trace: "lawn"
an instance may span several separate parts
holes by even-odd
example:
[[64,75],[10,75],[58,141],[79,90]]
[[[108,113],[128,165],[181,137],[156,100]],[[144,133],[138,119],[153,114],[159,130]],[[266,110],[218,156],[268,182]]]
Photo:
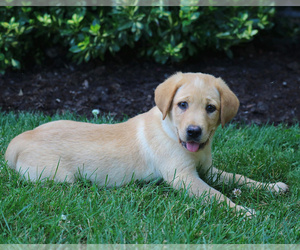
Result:
[[[300,242],[300,155],[299,151],[300,133],[299,125],[288,127],[284,125],[277,126],[267,125],[259,127],[255,126],[231,125],[218,129],[213,144],[214,165],[221,169],[242,174],[259,181],[270,182],[282,181],[289,185],[290,192],[283,195],[274,195],[268,190],[250,190],[244,187],[239,187],[242,192],[239,197],[235,197],[232,191],[238,187],[233,183],[229,186],[210,184],[225,194],[238,204],[255,209],[258,215],[251,219],[246,219],[241,215],[235,215],[232,210],[212,202],[201,205],[201,198],[189,197],[186,192],[173,190],[165,183],[152,182],[148,183],[134,182],[120,188],[105,189],[82,179],[73,184],[57,183],[50,181],[31,183],[24,180],[15,172],[7,167],[4,161],[4,154],[9,141],[18,134],[51,120],[64,119],[87,121],[87,119],[70,114],[51,117],[39,114],[22,113],[18,114],[1,112],[0,118],[0,244],[12,243],[17,244],[65,243],[74,244],[80,243],[131,244],[176,244],[202,244],[206,243],[221,244],[261,244],[265,243],[280,244],[294,244]],[[100,117],[88,121],[98,123],[114,121],[108,117]]]

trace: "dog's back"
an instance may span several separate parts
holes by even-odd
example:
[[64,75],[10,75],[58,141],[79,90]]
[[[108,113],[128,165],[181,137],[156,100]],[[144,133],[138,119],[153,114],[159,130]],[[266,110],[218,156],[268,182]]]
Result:
[[[26,178],[31,180],[35,180],[47,178],[63,181],[73,182],[78,174],[93,181],[96,180],[99,185],[121,185],[128,182],[132,179],[142,179],[151,175],[151,170],[146,168],[147,164],[144,159],[143,147],[140,146],[139,139],[140,124],[144,124],[147,114],[142,114],[123,123],[113,124],[94,124],[71,121],[57,121],[44,124],[32,130],[24,132],[13,139],[9,145],[5,154],[5,158],[9,166],[17,171]],[[113,183],[108,183],[108,176],[113,179]]]

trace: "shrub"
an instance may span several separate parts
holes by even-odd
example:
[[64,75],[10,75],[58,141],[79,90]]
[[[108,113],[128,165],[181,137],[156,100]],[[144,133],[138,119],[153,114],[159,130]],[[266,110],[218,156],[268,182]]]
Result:
[[68,51],[67,55],[79,63],[95,58],[104,59],[107,53],[114,55],[122,49],[132,48],[138,55],[153,58],[160,63],[170,61],[177,62],[194,55],[203,49],[212,49],[223,50],[230,56],[232,55],[230,48],[235,45],[252,40],[254,36],[258,34],[260,30],[271,28],[273,24],[272,20],[275,11],[274,7],[153,7],[126,6],[124,7],[0,7],[0,69],[3,73],[7,67],[20,69],[26,58],[34,59],[35,62],[42,62],[47,49],[58,46]]

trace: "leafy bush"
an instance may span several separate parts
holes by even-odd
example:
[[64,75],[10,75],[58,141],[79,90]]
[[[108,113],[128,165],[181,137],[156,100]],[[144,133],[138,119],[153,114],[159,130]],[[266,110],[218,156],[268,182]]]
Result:
[[230,48],[234,45],[249,41],[263,29],[270,29],[273,24],[272,19],[275,11],[275,7],[151,7],[126,7],[0,7],[0,69],[3,73],[7,67],[20,68],[27,58],[36,62],[42,62],[48,48],[63,47],[69,56],[79,63],[95,58],[103,59],[107,53],[114,55],[121,50],[130,49],[136,51],[137,55],[150,57],[161,63],[169,61],[180,61],[205,49],[211,49],[224,50],[230,57],[231,53]]

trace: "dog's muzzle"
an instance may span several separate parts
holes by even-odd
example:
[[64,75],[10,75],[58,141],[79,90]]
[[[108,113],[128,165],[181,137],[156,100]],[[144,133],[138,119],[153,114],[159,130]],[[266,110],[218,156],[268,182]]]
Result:
[[184,141],[180,138],[179,133],[177,128],[177,136],[180,144],[186,149],[190,152],[197,152],[202,149],[208,144],[210,137],[209,135],[208,139],[203,143],[201,143],[199,142],[202,134],[202,130],[200,127],[191,125],[187,127],[186,133],[187,141]]
[[187,141],[184,141],[180,139],[179,134],[178,135],[179,141],[183,147],[189,151],[190,152],[197,152],[205,147],[209,140],[209,137],[204,143],[200,143],[200,139],[202,134],[202,130],[201,127],[192,125],[189,125],[186,131],[186,135]]

